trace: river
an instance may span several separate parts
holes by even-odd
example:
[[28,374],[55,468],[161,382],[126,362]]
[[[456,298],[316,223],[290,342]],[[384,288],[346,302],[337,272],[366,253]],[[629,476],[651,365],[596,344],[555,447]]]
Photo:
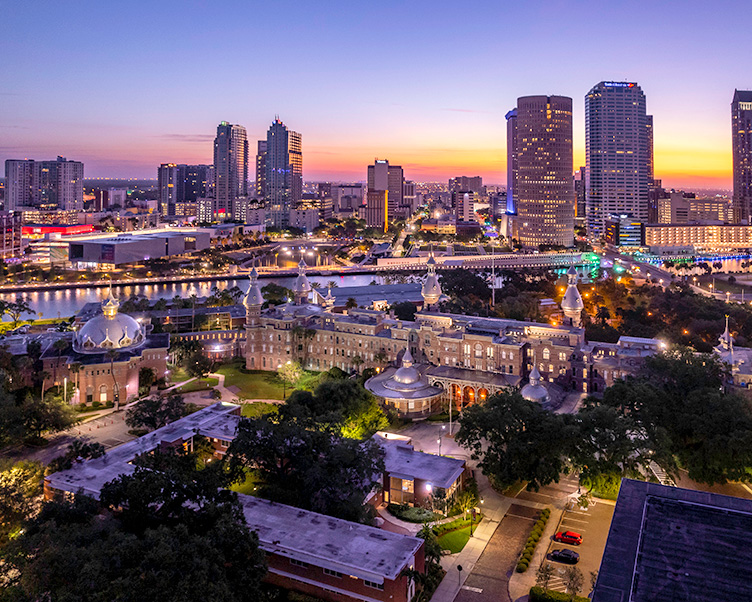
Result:
[[[108,288],[76,288],[31,292],[0,294],[1,300],[14,300],[20,295],[27,299],[37,318],[50,319],[75,315],[86,303],[100,301],[107,295]],[[171,299],[177,295],[183,298],[187,298],[194,294],[203,297],[210,295],[213,287],[221,289],[236,286],[246,292],[250,281],[246,278],[179,283],[112,287],[114,294],[122,301],[133,295],[142,295],[154,301],[160,298]],[[363,275],[347,275],[313,276],[308,278],[311,283],[320,283],[323,288],[333,281],[340,287],[366,286],[374,279],[381,283],[383,277],[367,274]],[[259,282],[262,287],[271,282],[290,288],[294,285],[295,277],[263,278]]]

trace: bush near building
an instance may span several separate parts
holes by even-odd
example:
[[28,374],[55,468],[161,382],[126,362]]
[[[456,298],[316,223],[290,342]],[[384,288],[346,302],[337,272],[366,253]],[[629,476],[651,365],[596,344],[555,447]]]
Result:
[[573,597],[569,594],[550,590],[544,590],[543,588],[535,586],[530,589],[528,601],[531,602],[590,602],[589,598],[578,596]]
[[516,569],[517,573],[523,573],[527,571],[531,559],[545,528],[547,521],[550,516],[550,509],[546,508],[540,512],[539,517],[532,529],[524,548],[520,556]]

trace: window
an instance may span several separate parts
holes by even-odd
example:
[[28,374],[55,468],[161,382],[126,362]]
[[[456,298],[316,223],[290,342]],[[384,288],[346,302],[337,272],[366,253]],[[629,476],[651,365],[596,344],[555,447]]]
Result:
[[546,360],[550,359],[550,352],[548,348],[544,348],[542,354],[543,359]]
[[323,570],[324,574],[330,576],[338,578],[342,578],[342,573],[332,570],[325,568]]
[[379,590],[383,591],[384,589],[384,585],[382,582],[381,584],[374,582],[366,580],[364,580],[364,582],[365,586],[373,588]]
[[562,352],[560,352],[559,355],[559,361],[566,361],[567,357],[566,358],[566,353]]
[[291,559],[289,560],[291,565],[303,568],[308,568],[309,565],[306,563],[293,558],[289,558]]

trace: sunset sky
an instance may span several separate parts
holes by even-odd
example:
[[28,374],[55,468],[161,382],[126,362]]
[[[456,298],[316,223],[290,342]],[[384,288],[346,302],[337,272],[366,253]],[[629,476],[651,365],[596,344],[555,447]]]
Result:
[[752,3],[720,1],[571,1],[487,2],[319,0],[141,2],[16,2],[0,0],[2,75],[0,83],[0,158],[51,158],[60,155],[85,162],[86,177],[155,177],[160,162],[211,163],[215,127],[221,119],[246,126],[253,151],[276,114],[303,137],[305,180],[364,180],[367,166],[376,156],[403,165],[407,179],[435,181],[458,175],[482,175],[487,183],[505,183],[505,113],[525,94],[560,94],[574,98],[575,168],[584,163],[584,95],[599,80],[637,81],[647,96],[648,112],[654,115],[656,176],[672,187],[731,187],[730,103],[735,88],[752,89],[749,55]]

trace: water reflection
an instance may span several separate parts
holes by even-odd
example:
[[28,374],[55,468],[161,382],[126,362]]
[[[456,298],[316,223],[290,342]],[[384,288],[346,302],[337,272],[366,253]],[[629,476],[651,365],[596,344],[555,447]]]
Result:
[[[26,297],[39,318],[51,318],[66,317],[76,314],[86,303],[101,301],[107,294],[107,287],[100,288],[74,288],[33,292],[0,294],[1,300],[13,300],[20,295]],[[215,285],[219,290],[236,286],[245,292],[249,285],[249,279],[229,279],[225,280],[174,283],[153,285],[139,285],[115,287],[114,294],[123,301],[133,295],[146,297],[151,300],[163,299],[172,299],[176,296],[187,298],[194,294],[200,297],[209,295]],[[325,276],[313,276],[308,278],[311,283],[319,282],[324,289],[329,282],[334,282],[340,287],[369,285],[374,279],[381,284],[382,278],[378,276],[365,274],[367,275]],[[265,278],[259,280],[262,287],[271,282],[290,288],[294,285],[295,277]]]

